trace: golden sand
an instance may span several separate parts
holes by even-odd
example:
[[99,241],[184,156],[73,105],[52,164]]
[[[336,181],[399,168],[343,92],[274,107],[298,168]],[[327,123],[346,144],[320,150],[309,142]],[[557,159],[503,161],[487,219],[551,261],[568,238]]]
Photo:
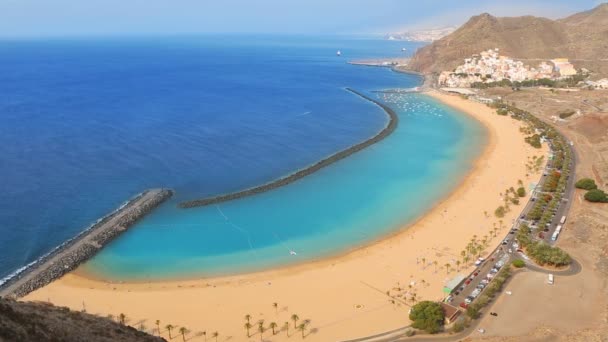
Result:
[[[219,332],[218,341],[259,341],[258,321],[263,319],[265,328],[275,321],[281,328],[290,321],[289,337],[284,329],[273,336],[271,331],[263,332],[264,341],[280,341],[301,339],[301,332],[294,330],[290,315],[297,314],[300,321],[309,320],[306,341],[336,341],[366,336],[392,330],[408,324],[408,309],[412,302],[399,297],[392,299],[385,294],[388,289],[394,296],[401,287],[401,293],[416,293],[416,299],[438,300],[443,297],[442,289],[445,282],[459,274],[465,274],[472,270],[472,265],[448,272],[444,266],[448,262],[455,268],[460,254],[472,237],[492,236],[491,229],[498,220],[491,214],[502,202],[500,195],[507,187],[516,186],[519,179],[526,183],[537,181],[541,174],[527,174],[525,163],[528,157],[546,155],[548,149],[537,150],[526,144],[519,130],[521,123],[504,116],[497,116],[493,110],[481,104],[432,91],[429,95],[477,119],[487,128],[489,137],[487,146],[468,176],[456,190],[423,217],[394,235],[342,256],[281,269],[226,277],[182,281],[135,284],[111,284],[85,278],[76,274],[70,274],[27,296],[24,300],[40,300],[80,310],[85,306],[88,312],[105,316],[125,313],[129,324],[137,328],[143,324],[147,330],[156,332],[155,320],[160,320],[162,335],[168,339],[168,333],[163,327],[167,324],[187,327],[191,332],[186,336],[194,341],[204,341],[201,333],[205,330],[209,341],[213,332]],[[489,246],[497,245],[522,208],[516,206],[502,219],[505,226]],[[252,336],[248,338],[244,327],[246,314],[252,315]],[[422,266],[423,257],[427,266]]]

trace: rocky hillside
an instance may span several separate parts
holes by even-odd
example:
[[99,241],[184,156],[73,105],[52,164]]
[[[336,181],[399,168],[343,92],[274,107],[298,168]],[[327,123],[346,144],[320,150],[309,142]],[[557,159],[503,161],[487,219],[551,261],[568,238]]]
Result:
[[49,304],[43,303],[17,302],[0,298],[0,342],[7,342],[18,341],[22,342],[57,341],[92,341],[108,341],[127,341],[158,342],[166,340],[139,331],[129,326],[122,325],[109,319],[54,306]]
[[602,59],[608,60],[608,4],[602,4],[592,10],[575,14],[564,19],[556,20],[532,16],[514,17],[495,17],[486,13],[473,17],[453,33],[417,51],[409,64],[409,68],[416,71],[428,73],[451,70],[461,63],[463,59],[481,51],[496,47],[501,50],[501,54],[520,59],[545,59],[561,57],[583,60],[585,67],[589,66],[593,68],[595,63],[603,63]]

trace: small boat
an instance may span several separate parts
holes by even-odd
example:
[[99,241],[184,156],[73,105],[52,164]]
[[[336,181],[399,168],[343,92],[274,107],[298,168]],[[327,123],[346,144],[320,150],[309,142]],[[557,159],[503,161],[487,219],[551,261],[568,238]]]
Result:
[[405,52],[406,50],[406,48],[402,48],[401,51]]
[[339,49],[336,53],[337,56],[341,56],[341,54],[342,54],[340,50]]
[[295,251],[291,250],[290,251],[290,255],[297,255],[297,253]]

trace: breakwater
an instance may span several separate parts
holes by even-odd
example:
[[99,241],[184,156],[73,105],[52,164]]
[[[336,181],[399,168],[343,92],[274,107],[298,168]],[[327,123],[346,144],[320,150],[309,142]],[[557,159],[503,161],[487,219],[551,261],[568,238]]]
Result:
[[92,257],[104,246],[111,241],[144,216],[173,195],[173,191],[168,189],[154,189],[143,192],[125,203],[108,215],[102,218],[90,227],[75,237],[69,240],[52,251],[29,265],[0,284],[0,296],[22,297],[35,290],[48,284],[73,270]]
[[266,184],[243,190],[238,192],[200,199],[182,202],[179,205],[180,208],[190,208],[204,206],[228,201],[265,192],[294,182],[323,168],[329,165],[347,157],[361,150],[382,140],[391,134],[396,128],[398,124],[398,117],[392,109],[384,104],[362,93],[350,88],[345,89],[362,98],[375,104],[383,109],[389,118],[388,124],[374,136],[362,142],[340,151],[305,168]]

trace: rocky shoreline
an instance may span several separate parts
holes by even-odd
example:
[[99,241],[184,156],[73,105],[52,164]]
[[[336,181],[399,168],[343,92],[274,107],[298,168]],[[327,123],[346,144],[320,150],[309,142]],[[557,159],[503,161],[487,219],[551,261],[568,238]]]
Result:
[[256,187],[233,193],[206,198],[182,202],[178,206],[181,208],[190,208],[204,206],[232,200],[261,193],[287,185],[311,174],[329,165],[347,157],[357,152],[382,140],[388,136],[394,131],[398,124],[398,117],[392,109],[376,100],[364,94],[350,88],[345,89],[375,104],[383,109],[389,117],[389,121],[386,127],[369,139],[338,152],[307,167],[289,175],[271,182]]
[[46,285],[70,272],[92,257],[108,243],[118,236],[140,219],[173,195],[173,191],[168,189],[156,189],[146,191],[135,197],[88,229],[41,258],[0,286],[0,295],[17,298],[22,297],[33,291]]

